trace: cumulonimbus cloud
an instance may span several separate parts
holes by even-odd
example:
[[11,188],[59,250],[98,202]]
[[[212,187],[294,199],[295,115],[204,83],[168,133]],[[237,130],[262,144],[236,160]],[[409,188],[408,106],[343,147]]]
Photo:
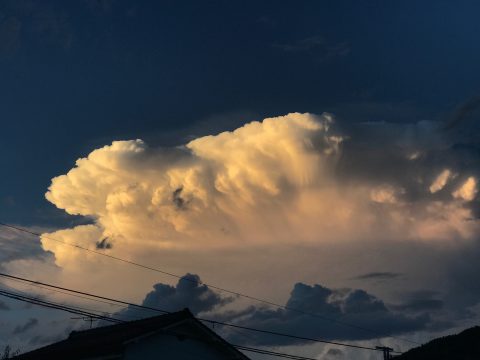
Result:
[[[87,157],[77,160],[76,166],[67,173],[53,179],[45,198],[68,213],[93,218],[93,224],[59,231],[49,235],[93,247],[107,237],[111,248],[128,256],[141,248],[204,248],[275,243],[356,241],[360,239],[375,238],[435,240],[472,237],[478,227],[478,221],[466,221],[472,218],[471,209],[464,204],[475,200],[477,192],[476,178],[472,175],[462,184],[446,178],[445,167],[434,175],[435,168],[425,161],[425,156],[411,156],[415,143],[405,150],[396,145],[397,153],[390,160],[402,159],[403,175],[397,179],[385,177],[381,183],[383,168],[373,169],[379,173],[376,182],[345,169],[346,164],[357,166],[354,154],[342,153],[342,143],[354,141],[336,131],[333,115],[293,114],[247,124],[234,131],[198,138],[181,147],[169,148],[151,148],[141,140],[119,141],[91,152]],[[43,237],[44,246],[55,253],[59,262],[71,260],[75,251],[65,249]],[[380,164],[388,162],[389,150],[376,149]],[[423,153],[420,143],[416,153]]]

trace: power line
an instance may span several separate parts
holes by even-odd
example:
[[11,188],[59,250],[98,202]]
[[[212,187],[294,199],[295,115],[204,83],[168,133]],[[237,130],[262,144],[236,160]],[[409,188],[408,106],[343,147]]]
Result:
[[9,292],[4,290],[0,290],[0,295],[9,298],[48,308],[60,310],[68,312],[73,314],[85,316],[92,316],[96,318],[108,321],[115,322],[119,322],[120,320],[115,319],[108,317],[104,315],[96,314],[80,308],[69,306],[62,305],[47,301],[41,300],[37,298],[28,297],[21,294]]
[[[11,278],[7,276],[6,280],[13,281],[19,283],[23,285],[31,286],[35,286],[42,289],[49,291],[58,293],[83,299],[87,300],[94,301],[106,304],[113,306],[122,307],[123,305],[112,302],[104,301],[100,299],[96,299],[85,296],[77,295],[70,293],[66,291],[62,291],[57,289],[52,289],[53,285],[49,287],[45,285],[45,286],[41,283],[35,281],[31,283],[25,283],[26,281],[19,280],[12,276]],[[4,274],[2,275],[6,275],[8,274]],[[72,292],[74,292],[73,289]]]
[[[209,323],[213,325],[218,325],[260,333],[310,342],[315,342],[339,346],[349,347],[366,350],[372,350],[377,351],[377,348],[332,341],[306,337],[298,336],[290,334],[254,328],[228,323],[209,319],[197,318],[198,320]],[[109,298],[89,293],[75,290],[50,284],[36,281],[3,273],[0,273],[0,277],[29,283],[35,286],[38,285],[56,289],[53,291],[60,290],[70,292],[104,300],[105,299],[125,305],[131,306],[140,309],[165,313],[171,313],[165,310],[147,306],[132,303],[119,300],[113,298]]]
[[53,241],[98,255],[134,266],[166,275],[194,283],[198,285],[205,285],[213,289],[231,294],[236,296],[245,298],[272,306],[290,311],[296,312],[301,314],[319,318],[324,320],[360,330],[376,334],[381,336],[399,340],[419,345],[421,345],[421,343],[401,337],[391,336],[393,335],[385,336],[378,331],[328,317],[315,313],[308,312],[297,308],[293,308],[288,306],[279,304],[274,302],[249,295],[210,284],[163,270],[111,255],[84,247],[79,245],[73,244],[57,239],[20,227],[1,222],[0,221],[0,226],[2,226],[32,235],[45,238]]
[[[87,312],[71,306],[61,305],[53,302],[40,300],[39,299],[5,291],[0,289],[0,296],[2,296],[16,300],[48,308],[67,312],[88,317],[92,319],[100,319],[115,323],[129,323],[123,320]],[[238,345],[231,345],[240,350],[253,352],[268,355],[297,360],[314,360],[314,359],[290,354],[249,347]],[[369,350],[375,350],[373,347]]]
[[10,275],[11,274],[0,273],[0,276],[11,280],[24,282],[29,283],[35,286],[45,287],[53,289],[57,292],[64,294],[69,294],[65,292],[77,294],[76,297],[86,299],[95,300],[83,296],[78,295],[82,295],[101,300],[96,300],[97,301],[104,300],[108,301],[100,301],[107,304],[114,305],[118,304],[130,306],[142,309],[147,310],[164,313],[165,314],[171,312],[164,310],[160,309],[137,304],[120,300],[102,296],[93,294],[86,292],[71,289],[50,284],[21,277]]

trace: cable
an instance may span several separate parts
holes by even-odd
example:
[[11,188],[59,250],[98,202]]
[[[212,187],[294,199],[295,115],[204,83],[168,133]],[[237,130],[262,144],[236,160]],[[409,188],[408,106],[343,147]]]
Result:
[[74,307],[70,306],[66,306],[58,304],[29,297],[23,295],[0,290],[0,295],[6,297],[13,299],[22,301],[36,305],[54,309],[61,310],[74,314],[79,315],[92,317],[97,318],[103,320],[114,322],[119,322],[120,320],[115,319],[102,315],[97,314]]
[[[377,350],[377,348],[358,345],[344,343],[325,340],[298,336],[290,334],[271,331],[253,328],[219,321],[201,318],[197,318],[198,320],[209,323],[213,325],[218,325],[260,333],[305,341],[322,343],[366,350]],[[136,307],[136,308],[164,313],[170,313],[168,311],[152,307],[145,306],[105,297],[62,287],[49,284],[7,274],[0,273],[0,277],[22,281],[36,285],[40,285],[74,293],[77,294],[87,295],[94,298],[105,299],[122,304]]]
[[[168,311],[155,308],[141,305],[111,298],[80,291],[58,286],[28,279],[7,274],[3,273],[0,273],[0,276],[9,279],[13,280],[26,282],[38,286],[43,286],[57,290],[57,292],[63,293],[61,290],[76,294],[85,295],[94,298],[104,300],[108,300],[105,303],[113,305],[113,303],[118,303],[124,305],[140,308],[145,310],[149,310],[157,312],[166,313],[171,313]],[[81,298],[86,298],[81,296],[77,296]]]
[[[59,310],[79,315],[86,316],[90,318],[96,318],[104,320],[115,323],[128,323],[122,320],[104,316],[100,316],[96,314],[83,311],[79,311],[77,308],[69,306],[61,305],[57,304],[53,302],[44,301],[40,301],[37,299],[1,290],[0,291],[0,295],[9,298],[17,300],[52,309]],[[303,357],[285,353],[275,352],[267,350],[243,346],[241,345],[231,345],[239,350],[240,350],[279,357],[297,360],[315,360],[311,358]]]
[[[19,283],[23,285],[31,286],[35,286],[42,289],[52,292],[60,293],[65,295],[72,296],[82,299],[99,302],[102,303],[107,304],[112,306],[123,307],[123,305],[112,302],[105,301],[98,299],[94,299],[86,296],[76,295],[72,294],[68,292],[59,290],[55,290],[43,285],[43,284],[37,282],[25,284],[25,282],[14,278],[12,277],[13,278],[8,278],[5,280],[13,281]],[[6,286],[8,285],[3,285]]]
[[[8,278],[7,276],[6,280],[14,281],[23,285],[30,286],[34,286],[47,291],[58,293],[78,298],[97,302],[107,304],[111,306],[121,307],[123,309],[125,308],[123,302],[117,303],[104,301],[100,299],[77,295],[76,294],[49,288],[48,285],[43,285],[35,282],[29,283],[25,283],[25,281],[18,280],[14,278]],[[163,313],[168,313],[168,312],[157,309],[138,308],[138,307],[134,310],[148,311],[150,314],[153,311]],[[126,318],[130,320],[136,320],[139,318],[134,315],[128,315],[122,314],[122,318]],[[2,285],[12,290],[17,290],[3,283]],[[106,314],[110,315],[115,314],[104,311],[102,314]],[[79,309],[92,311],[94,310],[77,307]],[[76,290],[68,290],[74,292]]]
[[[318,314],[309,312],[299,309],[279,304],[274,302],[220,287],[175,274],[163,270],[138,263],[101,252],[86,248],[79,245],[72,244],[61,240],[50,237],[16,226],[0,222],[0,226],[1,226],[47,239],[66,245],[118,261],[126,263],[137,267],[156,272],[173,277],[194,283],[198,285],[202,284],[214,289],[231,294],[236,296],[245,298],[276,307],[310,316],[315,317],[328,321],[337,323],[341,325],[380,335],[381,333],[375,330],[359,326],[328,317]],[[391,336],[385,336],[381,336],[421,345],[421,343],[411,340],[390,335]]]

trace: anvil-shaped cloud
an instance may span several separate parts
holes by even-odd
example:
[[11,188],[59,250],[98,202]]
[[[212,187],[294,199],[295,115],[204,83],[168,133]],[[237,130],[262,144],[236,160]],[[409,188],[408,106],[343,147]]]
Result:
[[[208,248],[244,246],[259,244],[337,242],[382,238],[409,240],[469,239],[478,229],[478,222],[472,220],[472,210],[466,204],[476,199],[478,182],[473,174],[454,173],[454,169],[438,168],[425,160],[422,144],[396,145],[397,152],[391,160],[393,167],[396,160],[401,157],[404,175],[393,180],[382,176],[382,168],[372,169],[379,174],[374,181],[354,170],[362,164],[353,164],[351,171],[345,166],[355,162],[355,154],[342,153],[342,142],[354,141],[336,131],[333,115],[292,114],[250,123],[234,131],[198,138],[181,147],[169,148],[150,148],[141,140],[118,141],[90,153],[88,157],[77,160],[76,166],[65,175],[54,178],[46,196],[49,201],[69,213],[91,217],[94,224],[56,232],[54,237],[83,243],[93,248],[105,238],[126,256],[132,256],[139,249],[164,248]],[[63,249],[44,236],[43,241],[45,248],[54,252],[60,264],[71,261],[77,252]],[[376,157],[388,162],[389,151],[376,148]]]

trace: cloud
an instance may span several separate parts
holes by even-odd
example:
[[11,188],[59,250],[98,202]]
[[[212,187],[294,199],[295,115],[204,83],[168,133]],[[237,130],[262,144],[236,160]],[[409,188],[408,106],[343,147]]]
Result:
[[448,169],[444,169],[438,176],[430,186],[429,189],[431,193],[435,193],[443,189],[452,176],[451,171]]
[[[232,302],[234,299],[230,297],[224,297],[208,288],[208,286],[202,284],[198,275],[188,273],[181,278],[175,286],[159,283],[155,284],[152,291],[148,293],[142,302],[143,306],[150,307],[172,312],[187,308],[195,314],[203,312],[208,312]],[[152,313],[146,312],[134,307],[128,307],[128,308],[116,314],[115,316],[123,319],[130,320],[148,316],[152,316]]]
[[15,335],[22,334],[38,326],[39,321],[35,318],[30,318],[25,324],[17,326],[13,331],[14,336]]
[[[170,311],[176,311],[187,307],[195,314],[208,312],[207,317],[243,326],[272,331],[291,333],[293,328],[297,336],[314,337],[333,340],[363,340],[394,335],[426,328],[430,321],[429,316],[419,308],[415,309],[415,315],[411,316],[390,310],[382,300],[361,289],[332,289],[316,284],[311,286],[303,283],[296,283],[285,305],[288,309],[251,305],[244,308],[244,303],[235,301],[241,298],[223,297],[206,285],[202,285],[199,276],[187,273],[174,287],[160,282],[153,286],[154,290],[149,292],[141,303],[145,306]],[[231,342],[250,344],[284,346],[304,343],[300,340],[294,340],[273,336],[257,334],[253,337],[239,337],[238,332],[224,326],[221,331]],[[130,306],[113,316],[127,321],[158,314]],[[341,323],[353,324],[352,327]],[[397,309],[406,310],[405,306]],[[425,306],[425,310],[432,309]]]
[[65,339],[69,332],[66,334],[62,332],[62,333],[57,334],[53,335],[36,335],[31,337],[29,341],[29,344],[39,348],[40,345],[47,345],[55,343]]
[[2,301],[0,301],[0,310],[10,310],[10,307]]
[[53,253],[44,250],[39,239],[30,235],[17,232],[18,231],[2,228],[0,230],[0,247],[2,250],[0,253],[0,269],[4,270],[8,266],[16,262],[27,261],[37,261],[43,263],[53,263]]
[[408,311],[410,312],[415,311],[415,312],[422,311],[420,312],[439,310],[443,308],[444,304],[443,300],[433,299],[415,299],[403,304],[396,306],[395,309],[402,311]]
[[468,99],[462,104],[458,107],[450,119],[446,123],[444,126],[444,130],[450,130],[455,127],[459,125],[470,115],[480,107],[480,96],[476,95]]
[[96,249],[100,250],[111,249],[112,249],[113,245],[112,244],[108,242],[108,237],[104,237],[100,242],[99,240],[96,244]]
[[386,280],[395,279],[401,277],[403,274],[392,272],[372,272],[364,274],[363,274],[353,278],[353,279],[358,280]]
[[[397,142],[393,148],[387,136],[389,128],[382,130],[385,147],[379,152],[376,147],[358,149],[358,143],[337,131],[332,115],[294,114],[247,124],[231,132],[197,138],[183,146],[171,148],[151,148],[141,140],[118,141],[90,153],[88,157],[77,160],[75,169],[53,179],[45,198],[69,214],[88,216],[94,220],[94,224],[56,232],[50,236],[73,242],[76,234],[83,234],[81,242],[93,248],[106,237],[116,244],[123,244],[129,253],[154,248],[208,248],[240,246],[271,243],[302,243],[356,241],[355,239],[377,238],[386,234],[391,238],[423,240],[446,240],[456,237],[467,239],[478,230],[478,222],[465,221],[473,217],[471,208],[456,200],[472,202],[476,195],[476,175],[471,174],[468,181],[452,194],[442,194],[440,199],[431,192],[433,160],[428,158],[411,159],[407,156],[414,151],[428,151],[425,140],[418,133],[418,140],[404,138],[396,130]],[[59,264],[63,264],[61,247],[44,237],[42,241],[45,248],[55,252]],[[460,186],[456,181],[451,186]]]
[[[332,289],[316,284],[312,286],[301,283],[296,283],[286,304],[287,308],[300,310],[271,309],[264,307],[252,307],[240,312],[231,311],[224,315],[225,319],[243,326],[288,333],[293,328],[298,336],[311,337],[333,340],[363,340],[400,334],[424,329],[430,320],[428,315],[407,316],[399,312],[395,312],[387,308],[383,301],[361,289]],[[303,342],[300,340],[292,340],[269,336],[256,336],[252,343],[259,345],[285,345]],[[246,340],[237,337],[235,333],[230,334],[231,341],[237,342]],[[346,323],[355,325],[353,327],[344,325]],[[305,313],[312,313],[318,316],[312,316]],[[364,329],[375,329],[369,331]]]
[[327,353],[322,357],[322,359],[329,360],[340,359],[344,359],[344,354],[340,349],[330,348],[332,349],[328,349]]
[[278,48],[287,52],[292,52],[305,51],[320,47],[322,47],[326,44],[326,40],[321,36],[317,35],[302,39],[292,43],[274,44],[273,47]]
[[457,190],[452,193],[453,197],[458,199],[462,199],[466,201],[470,201],[474,200],[476,196],[478,191],[477,186],[477,180],[473,177],[469,177]]
[[306,52],[313,53],[317,56],[317,60],[324,62],[337,58],[346,56],[351,52],[351,48],[348,42],[329,43],[324,37],[319,35],[309,37],[289,43],[276,43],[271,46],[287,53],[302,53]]

